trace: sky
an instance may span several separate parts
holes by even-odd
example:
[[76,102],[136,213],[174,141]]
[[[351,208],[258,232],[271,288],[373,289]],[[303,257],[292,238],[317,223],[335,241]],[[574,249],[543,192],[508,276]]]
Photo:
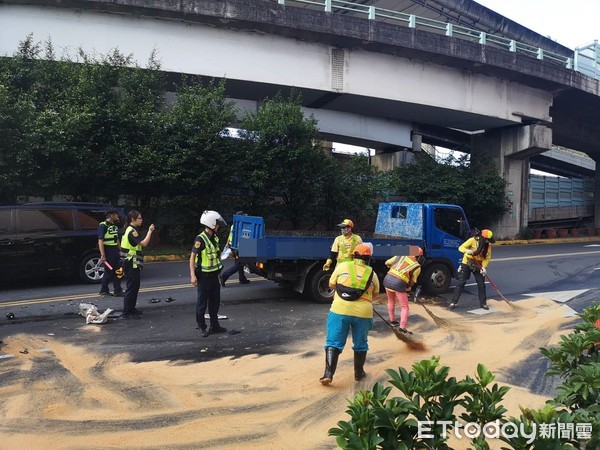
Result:
[[590,44],[595,40],[600,40],[600,0],[474,0],[478,3],[540,34],[550,38],[567,47],[572,49]]

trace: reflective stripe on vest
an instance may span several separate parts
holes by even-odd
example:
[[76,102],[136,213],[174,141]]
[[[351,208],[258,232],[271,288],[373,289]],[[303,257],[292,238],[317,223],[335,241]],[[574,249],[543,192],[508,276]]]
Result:
[[353,260],[353,253],[355,248],[358,244],[358,239],[356,234],[352,234],[351,239],[351,244],[350,248],[346,248],[344,241],[344,236],[339,236],[335,239],[339,239],[340,241],[338,244],[338,253],[337,262],[339,263]]
[[106,226],[106,230],[104,235],[103,240],[105,246],[116,246],[118,243],[118,229],[117,225],[109,223],[108,221],[105,221],[100,224],[104,224]]
[[408,284],[410,282],[410,278],[411,272],[415,269],[419,267],[419,263],[410,257],[397,257],[397,259],[389,270],[389,274],[401,279],[403,281]]
[[[215,272],[222,269],[223,267],[220,257],[219,240],[217,236],[214,236],[215,244],[205,232],[203,232],[197,236],[204,242],[204,247],[201,253],[200,268],[203,273],[208,273]],[[196,267],[198,267],[198,253],[196,256]]]
[[128,260],[132,260],[132,267],[134,268],[143,267],[143,262],[144,256],[142,252],[142,247],[139,243],[137,246],[132,246],[129,241],[129,235],[135,231],[134,226],[129,226],[126,230],[121,241],[121,257],[125,258]]
[[373,269],[369,266],[365,266],[365,270],[359,282],[358,277],[357,279],[355,264],[348,264],[348,273],[351,284],[349,287],[356,288],[356,289],[365,290],[369,281],[370,275]]

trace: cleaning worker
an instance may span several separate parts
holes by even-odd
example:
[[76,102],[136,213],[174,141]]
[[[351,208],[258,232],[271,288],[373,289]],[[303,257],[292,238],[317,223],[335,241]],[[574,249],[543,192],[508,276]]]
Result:
[[[383,286],[385,287],[388,301],[388,314],[391,325],[399,326],[399,330],[405,333],[410,333],[407,329],[407,325],[409,313],[409,303],[407,294],[416,283],[421,271],[421,264],[423,260],[423,250],[419,247],[411,247],[413,255],[405,256],[395,256],[386,261],[385,265],[390,268],[383,281]],[[396,299],[401,307],[400,322],[396,321],[395,310]]]
[[478,295],[481,308],[488,310],[485,281],[486,270],[491,260],[492,249],[491,244],[495,242],[492,231],[488,229],[480,231],[475,229],[474,236],[470,238],[459,247],[459,251],[464,253],[462,261],[458,269],[458,283],[455,288],[453,296],[449,305],[449,309],[454,309],[457,305],[458,301],[466,283],[469,279],[472,272],[478,287]]
[[356,381],[365,378],[364,365],[368,350],[368,334],[373,325],[373,308],[372,304],[373,294],[379,292],[380,286],[377,275],[369,265],[372,254],[372,245],[361,243],[356,246],[353,253],[353,259],[347,260],[337,265],[330,278],[329,287],[335,290],[334,297],[327,320],[325,351],[326,358],[324,375],[319,379],[322,384],[327,385],[331,383],[337,366],[339,356],[345,346],[349,332],[351,332],[354,352],[354,376]]
[[336,226],[340,228],[341,234],[335,238],[332,246],[330,255],[323,267],[323,271],[329,271],[334,260],[335,260],[339,263],[351,260],[352,259],[352,255],[357,245],[362,243],[361,237],[353,233],[354,224],[352,220],[348,219],[344,219],[341,223]]

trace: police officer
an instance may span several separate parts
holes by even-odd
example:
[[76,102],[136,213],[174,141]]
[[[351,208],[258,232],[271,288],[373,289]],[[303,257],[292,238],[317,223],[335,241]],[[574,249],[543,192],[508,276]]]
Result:
[[115,209],[111,209],[106,212],[106,220],[100,223],[98,229],[98,246],[101,256],[101,263],[104,264],[104,271],[101,284],[100,296],[110,296],[109,285],[112,281],[114,289],[113,297],[123,297],[124,295],[120,280],[115,273],[120,266],[119,261],[119,254],[120,250],[119,243],[119,233],[118,224],[120,219],[119,212]]
[[155,228],[154,224],[151,224],[145,238],[141,238],[140,231],[143,221],[142,215],[139,211],[133,210],[128,213],[127,228],[121,240],[121,256],[124,273],[127,279],[124,300],[123,312],[121,318],[125,319],[138,318],[143,313],[136,308],[137,299],[140,287],[140,272],[143,267],[143,263],[144,257],[142,249],[148,245]]
[[[196,236],[189,260],[190,274],[192,285],[197,286],[197,294],[196,321],[202,337],[206,337],[211,334],[227,332],[226,328],[221,327],[218,321],[218,313],[220,305],[220,285],[218,277],[223,267],[220,257],[221,253],[217,233],[220,227],[226,226],[226,223],[218,212],[209,210],[203,212],[200,222],[204,229],[201,233]],[[205,314],[207,307],[210,318],[210,328],[206,328]]]
[[361,237],[353,233],[354,223],[349,219],[344,219],[341,223],[336,226],[340,228],[341,234],[335,238],[332,246],[330,255],[323,267],[323,271],[329,271],[332,263],[335,259],[339,263],[352,260],[352,255],[356,246],[362,243]]

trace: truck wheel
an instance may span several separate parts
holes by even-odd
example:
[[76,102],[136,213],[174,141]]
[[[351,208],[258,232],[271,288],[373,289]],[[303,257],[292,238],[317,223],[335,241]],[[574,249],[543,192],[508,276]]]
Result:
[[332,303],[334,291],[329,288],[329,281],[331,273],[332,272],[324,271],[320,269],[312,273],[309,280],[309,292],[311,296],[316,302],[324,304]]
[[79,278],[85,283],[91,284],[100,283],[104,272],[104,265],[100,263],[100,253],[91,253],[84,256],[80,262],[78,272]]
[[434,263],[427,266],[419,278],[420,278],[424,290],[433,295],[438,295],[447,291],[450,285],[451,279],[451,272],[445,264],[439,263]]

